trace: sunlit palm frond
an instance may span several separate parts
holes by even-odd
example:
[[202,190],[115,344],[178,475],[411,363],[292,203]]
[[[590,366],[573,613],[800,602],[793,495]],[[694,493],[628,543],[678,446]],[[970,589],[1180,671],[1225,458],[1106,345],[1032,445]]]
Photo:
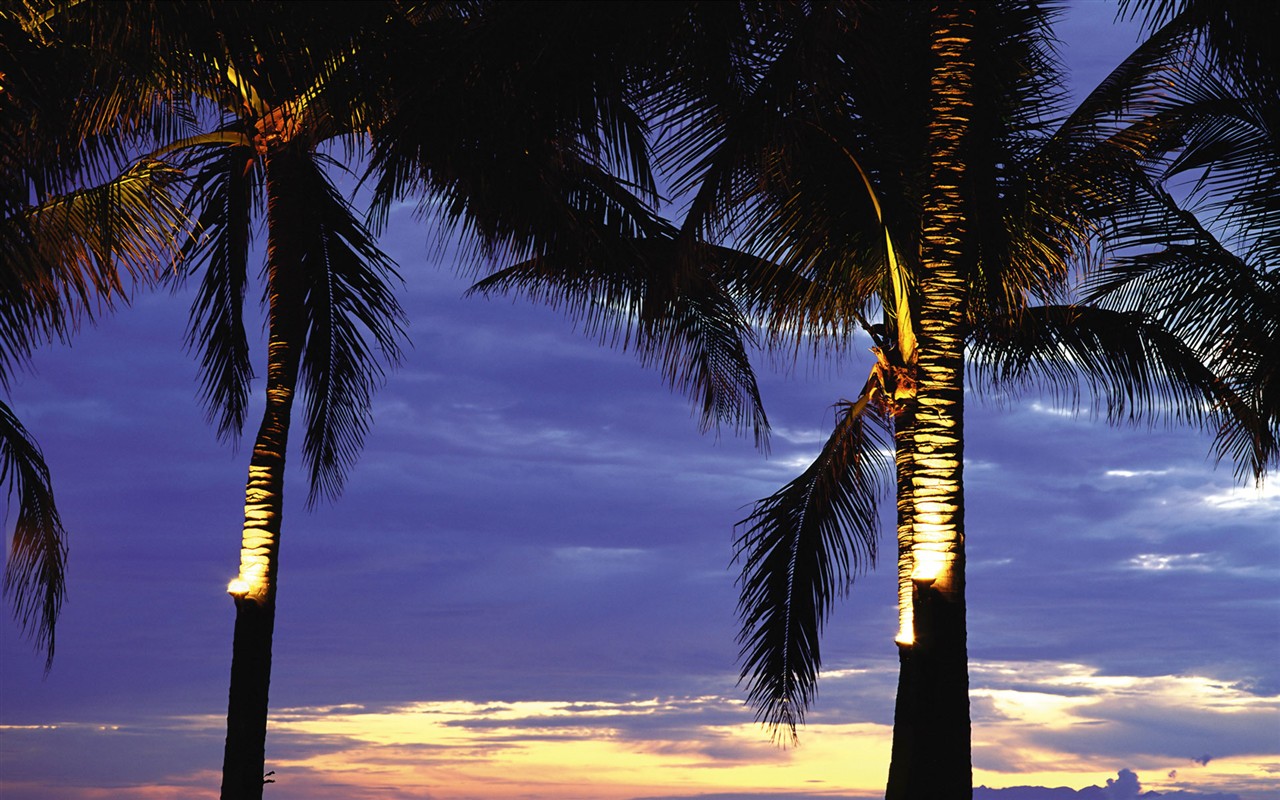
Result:
[[751,515],[738,524],[741,531],[734,548],[742,565],[739,600],[741,680],[746,682],[749,703],[755,707],[756,715],[777,737],[788,733],[793,740],[815,695],[821,661],[820,633],[836,599],[845,592],[857,572],[874,564],[878,528],[877,501],[894,472],[891,457],[886,454],[886,423],[868,403],[866,394],[856,403],[841,403],[835,430],[811,467],[772,496],[756,503]]
[[4,596],[12,603],[15,619],[37,647],[45,652],[45,672],[51,667],[55,649],[55,627],[65,595],[65,565],[67,553],[67,534],[55,505],[49,471],[40,449],[6,404],[0,401],[0,483],[6,490],[9,502],[17,501],[17,515],[2,584]]
[[398,278],[391,260],[377,248],[372,234],[355,218],[352,210],[324,175],[314,156],[294,154],[277,158],[277,162],[288,158],[287,173],[277,175],[271,201],[279,206],[272,221],[284,228],[270,231],[273,241],[289,240],[292,260],[277,267],[294,271],[305,292],[304,308],[288,312],[305,316],[305,345],[299,370],[305,398],[305,427],[303,453],[310,475],[309,505],[323,498],[334,499],[341,493],[347,470],[355,463],[370,423],[372,397],[386,366],[398,364],[405,316],[387,283]]
[[39,284],[29,286],[50,305],[58,303],[76,312],[90,314],[100,304],[107,305],[125,292],[125,274],[136,281],[152,281],[164,275],[164,267],[175,259],[174,231],[184,230],[185,216],[170,194],[177,170],[162,161],[146,160],[136,163],[117,178],[101,185],[50,199],[28,210],[23,221],[36,257],[25,261],[43,264],[50,271]]
[[34,342],[68,336],[78,323],[124,299],[133,283],[151,284],[163,276],[163,268],[178,257],[173,231],[185,229],[185,216],[170,194],[176,170],[162,162],[148,160],[139,162],[110,182],[46,200],[37,206],[25,208],[0,221],[0,259],[2,263],[0,326],[8,333],[0,345],[0,385],[7,385],[10,368],[24,362]]
[[6,74],[6,94],[24,109],[19,117],[31,134],[22,138],[32,156],[33,182],[39,192],[64,193],[71,187],[97,182],[153,143],[187,135],[195,122],[188,92],[209,83],[202,42],[216,41],[217,34],[207,17],[199,19],[207,9],[184,4],[127,3],[29,2],[25,40],[13,66],[0,57],[0,71]]

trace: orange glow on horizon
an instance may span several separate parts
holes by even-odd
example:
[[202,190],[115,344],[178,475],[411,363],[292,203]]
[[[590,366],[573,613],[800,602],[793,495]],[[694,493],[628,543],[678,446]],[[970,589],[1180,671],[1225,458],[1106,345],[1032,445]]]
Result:
[[[528,702],[481,704],[461,702],[418,703],[385,712],[339,709],[317,716],[303,710],[278,716],[272,734],[302,734],[352,743],[341,753],[325,752],[290,762],[275,762],[277,769],[313,771],[327,783],[347,783],[381,798],[380,792],[418,787],[442,798],[493,798],[541,797],[562,800],[611,800],[666,793],[686,795],[730,791],[792,791],[801,785],[816,793],[882,793],[891,742],[888,726],[868,723],[806,726],[798,748],[777,748],[741,703],[723,698],[689,698],[678,702],[653,700],[624,703],[570,703]],[[727,712],[742,719],[739,723],[690,726],[687,737],[654,741],[628,732],[644,729],[644,718],[695,714],[721,718]]]
[[[871,723],[848,702],[836,714],[817,706],[797,748],[776,748],[737,697],[711,695],[656,698],[619,702],[581,700],[504,702],[426,701],[376,708],[355,705],[283,709],[272,713],[267,745],[268,765],[293,796],[317,800],[382,800],[388,797],[449,800],[619,800],[723,794],[882,796],[890,757],[891,729],[887,722]],[[993,788],[1020,786],[1103,787],[1122,767],[1134,770],[1146,791],[1237,792],[1243,800],[1272,798],[1280,754],[1260,735],[1258,753],[1199,759],[1156,755],[1140,737],[1129,737],[1130,749],[1099,754],[1096,738],[1124,735],[1131,720],[1115,712],[1130,709],[1142,719],[1190,717],[1207,731],[1228,725],[1263,730],[1280,715],[1280,696],[1260,696],[1210,677],[1104,675],[1087,665],[1025,662],[972,662],[973,702],[985,711],[974,729],[974,782]],[[66,787],[59,800],[148,800],[173,796],[215,800],[218,778],[207,771],[167,775],[161,784],[91,788]],[[0,737],[66,736],[131,738],[139,728],[102,720],[55,726],[0,726]],[[887,666],[824,671],[824,689],[837,695],[864,682],[887,685]],[[225,717],[212,715],[154,719],[147,723],[178,736],[224,732]],[[44,786],[18,776],[4,788]]]

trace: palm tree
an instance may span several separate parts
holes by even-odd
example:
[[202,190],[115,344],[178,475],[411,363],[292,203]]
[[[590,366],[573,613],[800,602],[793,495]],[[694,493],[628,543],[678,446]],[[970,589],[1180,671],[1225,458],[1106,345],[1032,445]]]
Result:
[[[204,268],[191,316],[188,344],[201,352],[204,397],[221,436],[234,439],[244,423],[252,374],[242,310],[247,288],[250,233],[255,217],[265,216],[267,239],[263,278],[268,317],[265,411],[250,458],[239,574],[229,589],[235,601],[236,619],[223,784],[223,797],[261,797],[285,462],[294,396],[303,392],[306,423],[302,453],[311,473],[309,503],[337,495],[368,427],[370,398],[386,364],[397,360],[402,314],[387,283],[395,275],[391,264],[326,174],[321,146],[340,137],[355,137],[367,126],[347,87],[352,33],[387,9],[357,6],[338,14],[332,9],[288,8],[283,4],[231,5],[130,3],[109,8],[68,7],[46,21],[92,53],[110,54],[135,92],[159,106],[163,117],[176,122],[152,132],[153,157],[168,160],[185,172],[193,226],[171,225],[170,236],[185,243],[186,273]],[[92,83],[85,102],[98,101]]]
[[[796,122],[824,128],[841,147],[819,168],[793,165],[803,158],[792,151],[772,205],[746,239],[812,269],[831,242],[875,242],[877,226],[889,219],[888,257],[850,249],[825,257],[882,266],[880,305],[888,310],[883,327],[869,326],[879,362],[856,403],[846,404],[834,435],[808,472],[754,509],[739,544],[743,559],[744,679],[763,719],[777,727],[793,729],[814,694],[822,620],[859,563],[874,559],[874,471],[885,471],[866,423],[893,424],[897,464],[901,675],[888,796],[907,797],[962,794],[971,786],[963,598],[962,398],[964,372],[1004,385],[1033,379],[1063,388],[1085,379],[1114,420],[1159,409],[1203,423],[1198,403],[1234,415],[1253,436],[1237,454],[1257,465],[1275,457],[1275,423],[1259,426],[1244,397],[1209,368],[1220,366],[1167,324],[1133,308],[1040,304],[1068,296],[1070,265],[1106,219],[1145,217],[1158,202],[1140,169],[1177,141],[1183,126],[1143,118],[1108,132],[1097,123],[1117,92],[1132,95],[1144,86],[1132,82],[1181,46],[1172,31],[1157,36],[1050,139],[1030,125],[1051,98],[1027,79],[1043,78],[1050,63],[1044,37],[1046,20],[1013,5],[978,8],[945,7],[922,19],[905,41],[874,27],[873,11],[838,31],[848,37],[875,30],[860,46],[864,60],[841,51],[839,62],[872,72],[887,54],[874,48],[885,41],[929,67],[927,74],[904,79],[892,96],[908,109],[927,109],[924,120],[901,114],[888,118],[912,126],[877,139],[877,128],[889,126],[866,87],[878,87],[865,73],[851,77],[841,118]],[[837,174],[841,157],[849,160],[847,187],[869,183],[877,214],[867,214],[859,240],[847,206],[829,195],[806,201],[805,177]],[[834,290],[865,303],[874,280],[837,275]],[[1174,220],[1166,214],[1146,235],[1167,239]],[[910,163],[914,153],[920,161],[896,173],[882,164]],[[965,343],[972,345],[975,366],[966,369]],[[902,188],[915,194],[893,211]],[[897,263],[908,263],[906,280],[897,279]],[[705,184],[729,184],[718,174]],[[829,20],[813,30],[837,29]],[[909,223],[894,231],[894,218]]]
[[[251,220],[265,208],[267,241],[264,275],[268,310],[267,403],[249,467],[239,577],[229,586],[237,612],[222,796],[261,797],[284,468],[293,399],[300,388],[307,400],[304,454],[311,472],[311,500],[337,494],[367,427],[369,398],[383,363],[394,362],[400,333],[398,307],[386,285],[392,267],[321,170],[320,145],[336,139],[357,153],[368,140],[378,209],[409,194],[471,238],[480,254],[509,252],[537,258],[549,249],[597,257],[629,242],[627,233],[658,224],[645,202],[632,192],[652,194],[643,127],[624,93],[629,61],[609,64],[617,49],[597,46],[593,23],[635,47],[650,40],[596,12],[521,4],[368,4],[346,7],[342,15],[284,4],[219,7],[138,3],[81,18],[94,46],[119,52],[147,91],[176,99],[175,111],[198,123],[207,119],[209,103],[221,110],[213,130],[188,130],[155,151],[187,171],[196,227],[187,252],[189,269],[204,268],[191,319],[189,343],[201,351],[205,398],[222,436],[235,436],[243,423],[252,372],[242,322]],[[662,360],[672,380],[703,397],[709,422],[725,417],[763,423],[753,385],[738,387],[745,356],[731,334],[699,328],[696,307],[677,324],[676,338],[693,344],[648,355]]]
[[[561,302],[584,290],[607,296],[610,282],[642,288],[660,252],[681,276],[698,263],[702,278],[739,304],[738,316],[762,319],[769,342],[781,343],[799,330],[846,342],[860,326],[875,343],[876,364],[855,401],[841,403],[835,430],[813,467],[753,510],[741,536],[744,680],[762,721],[793,736],[817,685],[822,621],[857,571],[875,559],[876,497],[892,473],[881,451],[885,436],[893,436],[898,493],[901,677],[889,791],[893,797],[967,793],[971,784],[964,607],[962,409],[964,372],[1005,388],[1038,383],[1070,393],[1083,381],[1114,422],[1165,412],[1201,424],[1217,424],[1208,407],[1249,422],[1248,403],[1209,367],[1218,366],[1161,321],[1132,307],[1083,306],[1072,301],[1073,268],[1108,221],[1125,220],[1130,242],[1146,219],[1151,236],[1168,237],[1172,223],[1145,172],[1186,130],[1144,99],[1164,64],[1182,45],[1179,28],[1156,35],[1052,136],[1046,122],[1057,110],[1048,14],[1016,4],[952,5],[933,10],[896,4],[828,4],[812,7],[743,5],[690,8],[680,51],[657,113],[668,123],[667,165],[676,171],[675,191],[692,197],[682,230],[647,233],[648,258],[637,269],[523,264],[479,285],[484,290],[518,288]],[[1275,457],[1275,426],[1257,426],[1241,457],[1260,463]],[[716,237],[736,242],[737,254],[701,242]],[[884,314],[878,325],[867,322],[876,307]]]

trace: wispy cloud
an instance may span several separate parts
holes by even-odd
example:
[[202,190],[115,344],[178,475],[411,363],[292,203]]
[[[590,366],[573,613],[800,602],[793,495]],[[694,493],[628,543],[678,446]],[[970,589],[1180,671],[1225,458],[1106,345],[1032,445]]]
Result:
[[1205,496],[1202,501],[1212,508],[1223,510],[1235,510],[1265,513],[1280,513],[1280,487],[1273,481],[1258,487],[1233,487]]

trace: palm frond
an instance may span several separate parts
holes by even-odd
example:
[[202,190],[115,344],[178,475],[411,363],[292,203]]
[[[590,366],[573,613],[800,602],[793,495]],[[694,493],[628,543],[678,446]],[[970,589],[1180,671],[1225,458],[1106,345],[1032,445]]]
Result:
[[279,211],[273,213],[272,242],[288,241],[292,260],[279,268],[297,270],[296,278],[304,288],[305,344],[299,373],[305,396],[305,427],[303,453],[310,475],[309,505],[323,498],[335,499],[342,491],[347,470],[354,464],[370,424],[372,396],[384,373],[384,365],[398,364],[405,316],[387,281],[399,278],[390,259],[377,248],[373,236],[359,221],[310,154],[288,155],[287,176],[277,176],[271,196]]
[[176,170],[164,162],[144,159],[108,183],[50,198],[38,205],[22,209],[0,221],[0,258],[5,266],[0,281],[0,326],[7,334],[0,345],[0,385],[7,385],[10,366],[24,363],[34,341],[66,337],[82,321],[126,298],[131,283],[152,283],[163,277],[162,266],[177,259],[173,231],[185,229],[184,213],[170,195]]
[[1033,307],[1015,316],[993,319],[973,334],[971,365],[979,387],[987,383],[996,388],[1014,390],[1032,387],[1052,392],[1056,398],[1078,407],[1084,388],[1094,409],[1112,423],[1169,420],[1218,430],[1218,457],[1232,456],[1238,475],[1248,471],[1258,476],[1277,455],[1277,417],[1265,418],[1249,393],[1252,386],[1218,376],[1213,363],[1160,323],[1158,315],[1136,310],[1120,311],[1090,306]]
[[1280,13],[1273,4],[1264,2],[1219,3],[1212,0],[1120,0],[1121,13],[1133,18],[1142,17],[1144,28],[1152,30],[1172,24],[1180,18],[1194,32],[1196,46],[1203,51],[1216,70],[1234,82],[1269,87],[1273,96],[1280,78],[1272,33],[1280,21]]
[[757,502],[750,516],[738,523],[741,532],[735,544],[736,560],[741,562],[739,613],[743,625],[739,635],[742,680],[747,684],[748,702],[775,736],[789,735],[793,740],[816,693],[816,682],[821,664],[820,633],[837,597],[846,591],[857,572],[874,564],[878,527],[877,502],[893,471],[886,443],[886,421],[868,404],[870,383],[857,403],[841,403],[835,429],[815,461],[806,471],[770,497]]
[[3,593],[12,604],[14,616],[23,630],[45,654],[45,671],[51,668],[55,649],[55,627],[65,595],[65,568],[67,552],[67,534],[56,507],[48,468],[38,446],[5,403],[0,402],[0,483],[6,487],[9,503],[17,499],[17,516],[2,583]]
[[1169,164],[1164,176],[1165,183],[1181,178],[1193,178],[1190,197],[1183,203],[1209,222],[1220,240],[1230,243],[1248,258],[1264,264],[1280,261],[1280,164],[1280,99],[1239,91],[1215,79],[1210,71],[1191,69],[1179,84],[1178,105],[1169,113],[1178,113],[1188,119],[1183,148]]
[[393,203],[416,196],[421,216],[442,222],[486,259],[519,260],[562,247],[566,241],[588,242],[602,233],[642,235],[657,190],[648,162],[646,119],[638,113],[629,78],[629,51],[654,46],[637,44],[643,27],[619,25],[615,13],[629,14],[628,6],[599,12],[594,7],[535,4],[502,4],[474,20],[436,20],[417,31],[411,47],[402,49],[397,91],[384,120],[375,126],[369,172],[376,176],[374,217],[381,225]]
[[1077,409],[1084,398],[1111,423],[1155,421],[1171,416],[1201,422],[1213,394],[1196,389],[1214,377],[1187,346],[1141,312],[1119,312],[1087,306],[1038,306],[1007,317],[993,318],[972,334],[970,363],[975,385],[1014,392],[1032,389],[1049,392],[1056,400]]
[[185,274],[203,269],[200,284],[189,313],[186,347],[200,351],[202,397],[210,423],[216,420],[219,439],[232,440],[242,431],[249,400],[249,386],[253,374],[243,316],[247,282],[247,263],[253,215],[259,183],[257,158],[250,147],[217,143],[207,147],[194,147],[185,166],[194,175],[186,205],[197,213],[192,234],[185,249]]
[[[664,236],[617,242],[608,254],[587,260],[555,253],[533,258],[499,271],[474,284],[468,292],[485,294],[521,292],[530,298],[564,310],[604,343],[635,351],[646,366],[657,366],[672,388],[692,397],[698,405],[703,431],[728,423],[739,431],[750,429],[759,448],[767,447],[768,422],[747,349],[755,344],[754,332],[745,314],[753,308],[762,308],[779,289],[762,286],[766,278],[753,279],[751,270],[731,251],[704,245],[692,247],[669,234]],[[774,275],[771,265],[755,262],[758,272]]]
[[1250,474],[1259,481],[1276,462],[1280,443],[1280,369],[1274,354],[1280,350],[1280,281],[1273,270],[1256,268],[1223,246],[1189,214],[1183,214],[1185,240],[1167,243],[1162,249],[1122,258],[1088,284],[1091,301],[1110,310],[1148,313],[1188,344],[1207,367],[1220,377],[1238,401],[1227,405],[1219,425],[1216,449],[1219,457],[1233,461],[1238,479]]

